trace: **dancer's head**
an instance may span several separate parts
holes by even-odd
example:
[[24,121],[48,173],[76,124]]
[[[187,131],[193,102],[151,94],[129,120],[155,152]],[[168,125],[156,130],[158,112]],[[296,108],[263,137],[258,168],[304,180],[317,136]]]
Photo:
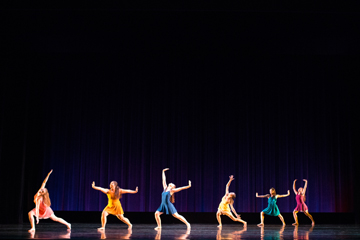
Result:
[[[172,190],[176,188],[176,185],[172,183],[169,183],[168,186],[168,190]],[[173,204],[175,201],[174,192],[170,197],[170,200]]]
[[277,195],[276,194],[276,192],[275,188],[272,188],[268,191],[270,191],[270,195],[273,196]]
[[172,183],[169,183],[168,185],[168,189],[171,190],[177,187],[176,186],[176,185]]
[[38,193],[38,196],[41,196],[43,198],[43,202],[49,207],[51,206],[51,202],[49,196],[48,190],[45,188],[41,188]]
[[230,192],[229,195],[231,199],[231,203],[233,203],[235,198],[236,198],[236,194],[234,192]]
[[300,194],[303,194],[303,188],[300,187],[298,190],[299,195]]
[[117,182],[116,181],[112,181],[110,184],[110,188],[112,192],[113,192],[115,197],[117,198],[121,198],[120,189]]

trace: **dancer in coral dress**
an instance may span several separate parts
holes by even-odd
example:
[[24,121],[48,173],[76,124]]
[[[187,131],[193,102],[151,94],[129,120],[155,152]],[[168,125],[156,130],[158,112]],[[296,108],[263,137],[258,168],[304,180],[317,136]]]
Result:
[[[233,175],[232,175],[229,177],[230,179],[226,186],[226,190],[225,194],[222,199],[221,203],[219,205],[218,210],[216,216],[219,223],[218,227],[220,228],[222,227],[221,218],[222,217],[219,216],[224,215],[228,216],[231,220],[240,222],[244,224],[245,227],[247,224],[245,221],[240,218],[240,215],[238,215],[233,206],[234,200],[236,196],[234,192],[229,192],[229,187],[232,181],[234,180]],[[236,218],[231,214],[230,207],[234,214],[235,214]]]
[[119,188],[118,184],[115,180],[110,183],[110,189],[107,189],[95,186],[95,182],[92,183],[92,188],[96,190],[98,190],[106,194],[108,198],[108,204],[103,210],[101,219],[102,227],[97,229],[101,230],[105,230],[105,226],[107,221],[107,216],[110,214],[114,215],[120,220],[126,224],[128,225],[128,229],[132,229],[132,225],[129,220],[125,217],[124,216],[124,212],[121,205],[120,200],[122,194],[131,193],[136,193],[138,192],[138,188],[137,186],[135,190],[128,190]]
[[305,184],[304,188],[299,188],[297,192],[296,189],[296,183],[297,179],[295,179],[293,183],[293,190],[296,196],[296,199],[297,205],[293,212],[295,223],[292,224],[295,225],[299,225],[298,220],[297,213],[300,212],[304,212],[305,215],[312,221],[312,225],[316,225],[315,224],[313,217],[309,214],[307,205],[305,203],[305,199],[306,199],[305,195],[307,187],[307,180],[305,179],[302,180],[306,183]]
[[68,230],[72,229],[71,228],[71,224],[65,221],[64,219],[56,217],[52,209],[50,208],[51,204],[48,191],[45,187],[50,175],[51,174],[53,170],[51,170],[46,177],[37,193],[35,194],[34,198],[34,202],[36,205],[36,207],[28,213],[29,219],[31,226],[31,230],[30,228],[29,232],[35,232],[35,225],[34,216],[36,219],[36,223],[37,225],[39,223],[39,219],[46,219],[50,218],[51,220],[59,222],[67,226]]

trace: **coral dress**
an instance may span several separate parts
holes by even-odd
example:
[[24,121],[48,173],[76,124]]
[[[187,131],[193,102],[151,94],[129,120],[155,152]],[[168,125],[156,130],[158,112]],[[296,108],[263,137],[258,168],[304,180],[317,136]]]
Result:
[[103,211],[105,211],[109,213],[109,214],[118,215],[124,214],[124,212],[122,208],[121,204],[118,198],[112,197],[111,194],[108,193],[107,195],[108,199],[108,204],[104,209]]
[[296,207],[294,210],[295,211],[303,212],[308,210],[308,208],[304,201],[304,196],[300,194],[297,194],[296,197],[297,206]]
[[[53,210],[43,202],[43,198],[41,196],[39,204],[39,219],[46,219],[50,217],[53,213]],[[35,207],[32,211],[35,216],[36,214],[36,209]]]
[[224,212],[226,212],[231,213],[229,205],[229,203],[227,202],[225,197],[223,197],[221,203],[219,205],[218,209]]
[[269,197],[268,200],[268,207],[263,210],[262,212],[263,212],[268,215],[273,216],[278,216],[280,213],[279,209],[276,203],[277,202],[277,198],[275,197]]
[[170,202],[170,198],[171,196],[170,191],[164,191],[162,194],[162,200],[161,204],[157,210],[157,211],[162,212],[168,214],[173,214],[177,213],[177,211],[173,204]]

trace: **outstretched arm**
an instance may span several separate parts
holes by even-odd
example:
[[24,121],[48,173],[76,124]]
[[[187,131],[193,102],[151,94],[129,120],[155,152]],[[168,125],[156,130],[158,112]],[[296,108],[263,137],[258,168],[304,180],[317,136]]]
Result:
[[234,179],[233,175],[231,175],[230,177],[229,175],[229,180],[226,186],[226,190],[225,194],[228,194],[229,192],[229,187],[231,183]]
[[238,215],[233,206],[233,204],[230,204],[230,207],[233,213],[234,213],[237,219],[238,217],[239,219],[240,215]]
[[290,195],[290,191],[288,189],[287,194],[281,195],[277,195],[277,199],[278,198],[286,197]]
[[188,186],[186,186],[178,188],[173,189],[172,192],[174,193],[187,189],[191,187],[191,182],[189,179],[189,183]]
[[167,187],[166,180],[165,171],[169,170],[169,168],[165,168],[167,169],[163,169],[162,174],[162,180],[164,191]]
[[259,198],[263,198],[267,197],[267,199],[270,195],[269,194],[263,195],[258,195],[257,191],[256,193],[256,197]]
[[130,193],[134,194],[138,192],[138,188],[137,186],[135,190],[121,189],[121,194]]
[[107,189],[95,186],[95,182],[93,180],[92,187],[93,189],[98,190],[106,194],[109,192],[109,189]]
[[49,178],[49,177],[53,170],[51,170],[47,175],[42,184],[39,190],[39,191],[43,188],[45,188],[47,182]]
[[293,183],[293,190],[295,194],[296,196],[297,194],[296,187],[296,183],[297,179],[295,179]]
[[305,195],[307,187],[307,180],[305,179],[302,180],[305,181],[304,190],[303,191],[303,195]]

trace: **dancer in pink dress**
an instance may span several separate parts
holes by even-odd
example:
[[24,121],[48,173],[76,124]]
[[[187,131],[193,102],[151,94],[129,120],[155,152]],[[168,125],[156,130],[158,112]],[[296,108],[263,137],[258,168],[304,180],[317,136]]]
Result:
[[51,220],[59,222],[67,226],[68,230],[70,230],[72,225],[61,218],[56,217],[52,209],[50,208],[51,204],[48,191],[45,187],[49,177],[53,170],[51,170],[46,177],[37,193],[35,194],[34,198],[34,202],[36,205],[36,207],[28,213],[29,219],[31,226],[31,230],[30,228],[29,232],[35,232],[35,225],[34,216],[36,219],[36,224],[40,223],[39,222],[39,219],[46,219],[50,218]]
[[304,213],[307,217],[309,217],[312,222],[312,225],[316,225],[315,224],[313,217],[308,213],[308,208],[306,204],[305,203],[306,198],[305,195],[307,187],[307,180],[305,179],[302,180],[306,183],[305,184],[304,188],[299,188],[297,192],[296,189],[296,183],[297,179],[295,179],[293,183],[293,190],[296,196],[296,199],[297,205],[293,212],[294,219],[295,221],[296,222],[291,225],[299,225],[298,220],[297,214],[299,211]]

